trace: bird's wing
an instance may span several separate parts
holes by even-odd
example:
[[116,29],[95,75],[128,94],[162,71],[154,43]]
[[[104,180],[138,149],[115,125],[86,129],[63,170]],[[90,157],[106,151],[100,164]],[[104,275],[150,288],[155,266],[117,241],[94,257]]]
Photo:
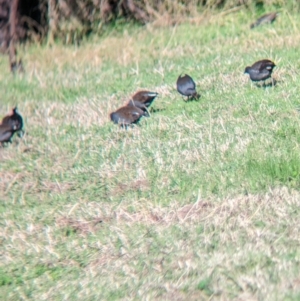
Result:
[[4,142],[9,140],[12,135],[12,131],[10,127],[8,126],[1,125],[0,128],[0,142]]
[[268,60],[263,60],[261,63],[260,67],[259,68],[260,71],[263,71],[265,69],[271,71],[274,67],[274,63],[272,61]]
[[133,117],[137,118],[142,115],[141,114],[141,113],[137,111],[133,111],[131,114]]

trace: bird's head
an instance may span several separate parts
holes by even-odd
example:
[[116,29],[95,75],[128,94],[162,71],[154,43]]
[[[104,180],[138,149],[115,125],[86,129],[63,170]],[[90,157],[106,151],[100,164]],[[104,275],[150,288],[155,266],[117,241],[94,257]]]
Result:
[[244,74],[249,74],[250,68],[251,67],[247,66],[244,71]]

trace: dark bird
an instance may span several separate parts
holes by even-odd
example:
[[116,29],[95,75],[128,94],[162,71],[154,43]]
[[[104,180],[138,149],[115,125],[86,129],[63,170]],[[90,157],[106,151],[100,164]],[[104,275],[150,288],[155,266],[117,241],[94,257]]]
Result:
[[260,25],[274,22],[276,18],[279,13],[277,12],[271,12],[273,13],[269,13],[264,15],[259,18],[253,23],[250,26],[251,29]]
[[23,128],[24,122],[23,124],[23,119],[18,110],[16,106],[14,109],[13,107],[13,113],[10,115],[5,116],[2,120],[2,125],[12,125],[17,128],[16,129],[15,131],[18,132],[19,137],[22,137],[24,133]]
[[255,62],[252,66],[248,66],[244,69],[246,70],[243,72],[249,74],[251,80],[255,82],[261,81],[265,81],[267,79],[271,77],[273,69],[276,65],[270,60],[266,59]]
[[147,106],[143,103],[140,102],[136,100],[131,100],[125,105],[131,107],[136,107],[140,109],[144,112],[144,117],[150,117],[150,115],[148,111]]
[[180,75],[177,80],[177,90],[181,95],[189,97],[186,99],[188,100],[197,99],[201,96],[197,93],[196,89],[196,85],[192,78],[188,75],[186,74],[183,76]]
[[110,114],[110,118],[115,124],[119,124],[126,127],[131,124],[135,124],[139,122],[140,118],[145,115],[144,111],[141,109],[135,106],[125,106],[120,108],[116,111]]
[[18,122],[14,120],[10,120],[8,123],[4,124],[0,124],[0,141],[1,143],[10,142],[11,144],[11,139],[16,131],[18,130],[18,126],[19,126]]
[[143,90],[135,93],[131,98],[132,101],[137,101],[143,104],[147,107],[149,107],[157,96],[158,96],[158,94],[157,92],[145,91],[147,90]]

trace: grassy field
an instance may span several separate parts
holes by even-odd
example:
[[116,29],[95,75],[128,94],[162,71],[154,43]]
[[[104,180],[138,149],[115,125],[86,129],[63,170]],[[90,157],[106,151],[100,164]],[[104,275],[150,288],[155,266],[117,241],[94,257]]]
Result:
[[[300,174],[299,71],[300,17],[283,11],[274,24],[249,30],[253,17],[241,12],[218,16],[199,22],[195,19],[173,27],[157,28],[151,25],[141,28],[127,26],[121,31],[111,31],[103,37],[92,37],[79,46],[24,46],[20,51],[27,74],[14,77],[9,73],[7,57],[0,57],[0,114],[1,118],[17,104],[24,117],[26,135],[21,139],[15,136],[12,144],[0,149],[0,300],[288,300],[300,300]],[[125,130],[109,122],[109,113],[124,104],[135,91],[143,88],[158,92],[159,96],[152,106],[151,117],[141,120],[140,125]],[[277,66],[274,72],[276,87],[257,88],[243,72],[246,66],[265,58],[273,59]],[[179,73],[189,73],[197,83],[200,100],[186,103],[176,90],[175,84]]]

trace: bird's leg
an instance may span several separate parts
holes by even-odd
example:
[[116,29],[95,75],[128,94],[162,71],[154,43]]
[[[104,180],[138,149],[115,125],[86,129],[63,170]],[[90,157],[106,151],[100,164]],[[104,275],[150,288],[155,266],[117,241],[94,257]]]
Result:
[[198,100],[199,98],[199,94],[197,92],[193,94],[191,99],[194,100]]
[[275,86],[274,81],[274,80],[271,76],[272,86],[273,88]]
[[[148,113],[148,116],[147,117],[151,117],[149,110],[147,109],[147,107],[145,108],[147,113]],[[145,117],[146,117],[146,116]]]

